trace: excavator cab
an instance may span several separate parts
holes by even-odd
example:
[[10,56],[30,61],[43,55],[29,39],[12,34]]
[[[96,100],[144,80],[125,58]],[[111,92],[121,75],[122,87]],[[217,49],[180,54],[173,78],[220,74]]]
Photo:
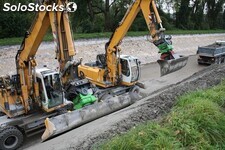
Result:
[[48,112],[51,110],[55,110],[55,108],[59,106],[64,104],[64,101],[62,88],[60,83],[59,74],[58,72],[53,71],[46,68],[43,68],[36,71],[37,81],[39,85],[40,90],[40,97],[42,106],[45,111]]
[[120,56],[120,60],[122,75],[122,81],[126,83],[132,83],[138,81],[140,77],[140,62],[138,58],[132,56],[126,55],[122,55]]

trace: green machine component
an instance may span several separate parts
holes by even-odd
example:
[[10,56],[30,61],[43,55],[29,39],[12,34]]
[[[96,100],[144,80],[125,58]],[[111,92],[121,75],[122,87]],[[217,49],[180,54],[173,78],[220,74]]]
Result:
[[79,109],[85,106],[86,105],[94,103],[97,99],[95,96],[90,94],[86,95],[79,94],[73,101],[74,105],[74,109]]
[[161,54],[162,53],[166,53],[171,51],[172,49],[173,51],[173,46],[166,43],[164,43],[157,46],[159,49]]
[[168,53],[173,50],[172,40],[171,42],[172,37],[169,35],[165,35],[162,33],[160,33],[164,35],[163,36],[157,40],[153,42],[155,46],[157,46],[159,50],[159,53],[164,54],[164,53]]

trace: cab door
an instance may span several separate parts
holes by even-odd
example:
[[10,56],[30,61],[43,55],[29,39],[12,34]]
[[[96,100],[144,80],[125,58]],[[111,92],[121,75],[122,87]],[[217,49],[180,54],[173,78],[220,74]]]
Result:
[[128,59],[122,58],[120,60],[121,65],[122,77],[122,81],[127,83],[131,83],[131,74],[130,61],[129,63]]
[[136,58],[129,56],[125,56],[127,57],[120,58],[121,69],[122,75],[122,81],[128,83],[133,83],[139,80],[140,76],[140,61]]
[[64,103],[63,94],[63,93],[60,87],[61,84],[57,82],[60,82],[58,74],[51,74],[49,75],[44,75],[43,78],[41,78],[37,77],[37,81],[39,85],[40,91],[41,102],[44,110],[48,112],[48,110],[58,106]]

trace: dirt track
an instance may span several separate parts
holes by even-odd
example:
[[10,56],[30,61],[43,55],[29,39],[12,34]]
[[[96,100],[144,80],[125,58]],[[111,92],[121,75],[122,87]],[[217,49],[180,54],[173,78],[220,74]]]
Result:
[[[218,84],[224,79],[225,71],[225,64],[221,65],[215,65],[208,68],[199,72],[177,84],[171,85],[163,90],[161,90],[146,98],[139,101],[135,104],[130,107],[105,117],[105,121],[111,122],[111,125],[108,126],[103,124],[105,129],[99,131],[94,134],[90,134],[86,140],[80,141],[78,145],[74,144],[73,146],[67,146],[67,148],[80,150],[81,149],[90,149],[97,146],[101,142],[117,134],[123,133],[139,124],[147,121],[161,118],[165,114],[169,111],[176,102],[176,97],[181,95],[190,91],[194,91],[198,89],[204,89]],[[124,117],[119,119],[114,116],[118,116],[119,115]],[[99,129],[101,128],[96,128]]]
[[107,139],[118,134],[121,134],[141,123],[151,120],[159,119],[171,109],[175,102],[175,98],[189,91],[194,91],[194,90],[207,88],[220,83],[223,78],[224,80],[225,72],[225,64],[221,65],[217,65],[211,66],[199,72],[177,84],[170,85],[166,88],[156,91],[152,95],[145,98],[137,102],[131,106],[90,123],[73,130],[64,134],[44,143],[32,147],[32,150],[37,149],[47,149],[51,150],[56,149],[75,149],[79,150],[84,149],[90,149],[97,146],[98,144]]
[[[136,112],[135,107],[139,108],[143,107],[141,101],[125,109],[92,122],[84,125],[69,132],[43,143],[40,143],[40,135],[38,135],[31,140],[27,141],[22,149],[26,148],[28,149],[37,150],[41,149],[45,150],[62,149],[67,149],[73,147],[79,146],[79,148],[86,148],[89,144],[82,145],[84,141],[89,141],[94,142],[91,139],[96,136],[100,135],[106,132],[108,135],[108,130],[116,128],[119,121],[123,120],[130,116],[130,112],[133,117]],[[142,91],[144,96],[151,95],[162,88],[166,87],[172,84],[178,83],[184,79],[190,76],[194,73],[199,71],[205,68],[207,66],[199,66],[196,61],[197,60],[196,56],[191,56],[186,67],[176,72],[163,77],[159,77],[159,68],[158,64],[154,63],[149,64],[142,66],[142,76],[141,81],[146,84],[147,89]],[[127,125],[123,122],[124,128]],[[164,104],[160,102],[163,108]],[[120,133],[121,132],[119,131],[117,132],[113,134]],[[156,105],[152,105],[151,108],[154,106]],[[138,117],[137,120],[138,122]]]

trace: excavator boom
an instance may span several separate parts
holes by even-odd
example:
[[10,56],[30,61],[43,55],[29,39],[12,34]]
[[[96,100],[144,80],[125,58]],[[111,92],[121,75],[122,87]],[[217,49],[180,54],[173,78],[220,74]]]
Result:
[[[137,80],[132,81],[130,76],[127,75],[128,69],[131,73],[131,67],[129,63],[121,57],[121,50],[119,46],[133,22],[139,12],[142,11],[147,27],[152,38],[151,42],[158,48],[161,55],[161,57],[158,61],[160,66],[161,76],[169,74],[182,68],[186,65],[188,58],[177,55],[173,50],[172,42],[170,37],[169,37],[164,34],[165,29],[164,29],[154,0],[135,0],[130,6],[127,11],[125,15],[108,42],[106,43],[105,48],[105,54],[100,56],[96,58],[96,63],[92,63],[81,65],[79,66],[78,71],[79,75],[87,78],[93,83],[101,87],[105,88],[118,86],[122,85],[129,86],[136,84]],[[130,62],[133,60],[127,60]]]
[[[118,46],[126,34],[128,30],[133,22],[138,12],[141,10],[149,30],[150,36],[151,34],[153,44],[159,49],[159,53],[161,54],[161,59],[157,61],[159,63],[160,67],[161,76],[163,76],[178,70],[184,67],[187,63],[188,58],[180,56],[174,53],[171,39],[170,35],[169,38],[164,34],[165,28],[163,28],[162,21],[160,17],[154,0],[135,0],[128,10],[126,14],[120,23],[109,42],[107,43],[110,43],[107,50],[114,50],[115,52],[115,46]],[[159,25],[159,30],[158,28]]]

